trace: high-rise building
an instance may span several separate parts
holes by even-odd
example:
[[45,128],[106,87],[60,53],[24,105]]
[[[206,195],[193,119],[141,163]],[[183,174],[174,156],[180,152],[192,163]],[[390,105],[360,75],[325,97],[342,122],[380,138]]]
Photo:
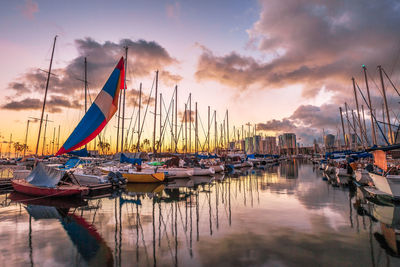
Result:
[[253,137],[246,137],[245,142],[245,153],[250,154],[252,154],[254,150],[253,141]]
[[257,135],[253,137],[253,153],[260,153],[261,151],[261,136]]
[[282,154],[287,154],[292,155],[296,153],[296,135],[293,133],[284,133],[278,137],[279,143],[279,147],[281,155]]
[[335,145],[335,136],[331,134],[328,134],[324,136],[324,140],[325,148],[329,150],[329,149],[333,149]]
[[267,154],[276,154],[277,152],[276,137],[270,136],[266,136],[262,141],[262,153]]

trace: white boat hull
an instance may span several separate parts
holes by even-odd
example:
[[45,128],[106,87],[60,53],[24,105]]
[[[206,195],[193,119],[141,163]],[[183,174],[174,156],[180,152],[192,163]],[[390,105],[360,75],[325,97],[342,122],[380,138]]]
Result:
[[373,181],[374,184],[377,189],[392,197],[396,198],[400,198],[400,175],[390,175],[384,176],[373,173],[369,173],[370,176]]
[[208,168],[204,169],[200,168],[194,168],[193,171],[193,175],[196,176],[211,176],[215,174],[215,172],[213,168]]
[[159,172],[164,172],[167,178],[188,178],[194,175],[194,169],[188,168],[187,169],[183,168],[168,168],[166,169],[160,168],[156,171]]

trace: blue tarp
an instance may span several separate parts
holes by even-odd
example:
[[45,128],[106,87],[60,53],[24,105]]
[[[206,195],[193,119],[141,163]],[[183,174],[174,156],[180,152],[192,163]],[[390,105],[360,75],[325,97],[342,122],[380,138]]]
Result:
[[212,154],[206,155],[196,154],[195,156],[200,159],[207,159],[216,158],[219,156],[215,155],[210,155]]
[[90,155],[87,150],[86,148],[82,148],[84,149],[72,151],[67,153],[68,154],[81,157],[86,157],[90,156]]
[[51,188],[56,186],[64,175],[66,173],[63,171],[48,167],[39,162],[26,179],[30,184],[41,187],[49,187]]
[[136,165],[141,165],[142,163],[142,159],[136,158],[130,158],[126,156],[124,155],[126,154],[121,153],[120,160],[121,163],[125,163],[123,162],[130,163]]

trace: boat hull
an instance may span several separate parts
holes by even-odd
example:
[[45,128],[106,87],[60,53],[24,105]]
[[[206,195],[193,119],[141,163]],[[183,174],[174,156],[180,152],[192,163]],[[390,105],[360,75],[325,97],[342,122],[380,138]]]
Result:
[[127,179],[128,183],[156,183],[163,182],[165,178],[165,174],[163,172],[159,172],[157,173],[150,173],[152,174],[146,173],[122,173],[122,176]]
[[384,176],[373,173],[369,173],[370,176],[373,181],[374,184],[377,189],[392,197],[396,198],[400,198],[400,176],[398,175],[390,175]]
[[72,185],[68,186],[60,186],[53,188],[39,187],[32,185],[25,180],[21,179],[12,180],[12,185],[15,191],[21,193],[28,195],[35,196],[61,197],[70,196],[74,196],[79,195],[81,196],[89,194],[89,188],[85,187]]

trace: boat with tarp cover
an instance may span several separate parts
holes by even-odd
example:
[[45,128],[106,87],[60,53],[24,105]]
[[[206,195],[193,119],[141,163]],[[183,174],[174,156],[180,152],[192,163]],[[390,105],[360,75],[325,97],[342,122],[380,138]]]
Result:
[[46,166],[39,162],[34,169],[26,179],[16,179],[12,180],[12,185],[15,191],[21,193],[34,196],[62,197],[69,196],[80,195],[80,196],[88,194],[90,188],[80,185],[70,174],[65,171],[56,169]]

